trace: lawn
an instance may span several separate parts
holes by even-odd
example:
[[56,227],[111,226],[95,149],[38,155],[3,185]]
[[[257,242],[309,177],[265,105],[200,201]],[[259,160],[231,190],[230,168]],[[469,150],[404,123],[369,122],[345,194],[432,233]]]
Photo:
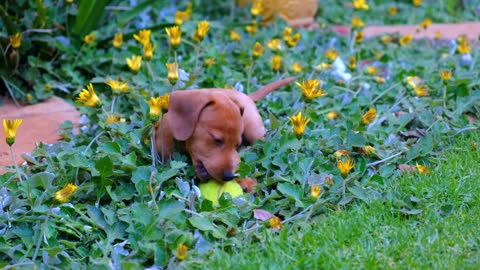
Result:
[[[366,38],[361,30],[368,24],[418,23],[418,31],[429,27],[429,18],[436,22],[453,22],[474,17],[478,4],[473,1],[415,1],[367,1],[369,7],[347,1],[320,1],[318,20],[320,26],[317,30],[292,29],[279,18],[271,25],[262,25],[262,18],[250,4],[243,8],[219,1],[206,7],[202,1],[177,1],[176,7],[164,1],[139,1],[134,7],[125,1],[46,1],[9,1],[0,8],[3,59],[0,74],[5,87],[0,92],[19,101],[34,103],[54,95],[65,98],[77,106],[82,115],[79,123],[66,122],[58,129],[64,139],[54,144],[40,144],[27,157],[28,163],[10,167],[0,178],[0,267],[12,268],[136,269],[143,268],[298,268],[474,268],[478,263],[478,238],[474,230],[478,225],[478,119],[480,115],[480,87],[478,41],[461,36],[450,41],[442,38],[415,40],[409,35],[388,34]],[[252,92],[266,84],[290,76],[298,76],[297,81],[276,91],[256,104],[268,130],[265,140],[240,149],[239,176],[256,178],[259,184],[253,192],[233,198],[228,194],[222,195],[217,206],[202,195],[191,162],[185,153],[177,150],[170,162],[160,162],[152,143],[156,122],[167,109],[171,92],[208,87],[222,87],[229,91]],[[329,30],[332,24],[351,24],[351,35],[343,36]],[[8,125],[7,141],[15,152],[15,131]],[[384,15],[392,7],[398,7],[396,15]],[[20,125],[16,132],[28,132],[28,127]]]

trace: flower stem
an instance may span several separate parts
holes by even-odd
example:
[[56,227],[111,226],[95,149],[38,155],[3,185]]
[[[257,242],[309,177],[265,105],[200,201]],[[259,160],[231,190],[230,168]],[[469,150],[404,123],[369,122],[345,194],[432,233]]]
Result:
[[447,88],[446,85],[444,85],[443,90],[443,110],[445,111],[447,109],[446,106],[446,101],[447,103],[446,98],[446,94],[447,90],[446,92]]
[[[155,126],[156,125],[152,124],[151,145],[151,149],[152,161],[152,166],[156,166],[156,153],[157,155],[155,148]],[[162,151],[163,153],[163,150]]]
[[78,62],[78,58],[79,58],[83,49],[85,45],[85,43],[83,44],[82,45],[75,58],[74,63],[77,63]]
[[20,182],[22,182],[22,180],[21,176],[19,172],[18,166],[16,162],[15,154],[13,150],[13,146],[11,144],[10,146],[10,150],[12,158],[13,164],[14,162],[15,171]]
[[250,93],[250,86],[252,73],[254,68],[255,62],[252,57],[252,63],[249,70],[248,71],[247,82],[247,86],[245,90],[246,93]]
[[150,62],[151,61],[147,61],[146,63],[149,74],[153,82],[157,81],[156,80],[156,79],[153,72]]
[[159,211],[158,205],[157,205],[153,191],[153,188],[152,183],[156,174],[155,172],[152,172],[149,180],[149,188],[150,194],[152,198],[152,200],[157,211],[158,209]]
[[34,254],[32,258],[32,261],[35,261],[38,254],[38,253],[42,240],[44,234],[47,226],[48,221],[51,215],[51,211],[53,206],[53,204],[52,204],[49,209],[46,217],[41,229],[38,240],[37,241],[35,250]]
[[112,114],[114,112],[115,102],[116,104],[117,95],[114,95],[112,100],[110,113]]

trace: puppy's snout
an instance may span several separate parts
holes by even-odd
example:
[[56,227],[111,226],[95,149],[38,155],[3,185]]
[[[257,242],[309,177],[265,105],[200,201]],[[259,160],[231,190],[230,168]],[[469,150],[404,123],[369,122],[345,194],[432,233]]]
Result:
[[233,180],[236,176],[236,174],[231,173],[227,172],[229,173],[225,172],[227,173],[223,173],[222,180],[227,181]]

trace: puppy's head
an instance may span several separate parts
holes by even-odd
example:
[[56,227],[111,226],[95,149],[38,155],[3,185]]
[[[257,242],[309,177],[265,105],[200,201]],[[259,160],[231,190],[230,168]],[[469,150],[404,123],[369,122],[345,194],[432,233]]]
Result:
[[242,119],[243,109],[234,101],[225,94],[219,91],[197,90],[189,90],[185,91],[176,91],[171,96],[169,110],[169,122],[175,139],[181,141],[185,141],[185,146],[187,151],[190,155],[198,177],[203,180],[207,180],[212,178],[218,181],[225,181],[232,180],[238,167],[240,160],[237,150],[242,141],[242,135],[244,127]]

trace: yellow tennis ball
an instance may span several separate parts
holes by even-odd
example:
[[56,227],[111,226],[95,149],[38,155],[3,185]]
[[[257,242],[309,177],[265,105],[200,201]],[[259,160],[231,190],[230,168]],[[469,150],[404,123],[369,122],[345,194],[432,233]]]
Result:
[[212,202],[214,206],[219,206],[219,199],[221,195],[225,192],[229,193],[232,197],[237,197],[243,195],[243,191],[240,185],[236,181],[232,181],[222,184],[214,180],[207,181],[209,182],[199,184],[199,188],[203,197],[208,200]]

